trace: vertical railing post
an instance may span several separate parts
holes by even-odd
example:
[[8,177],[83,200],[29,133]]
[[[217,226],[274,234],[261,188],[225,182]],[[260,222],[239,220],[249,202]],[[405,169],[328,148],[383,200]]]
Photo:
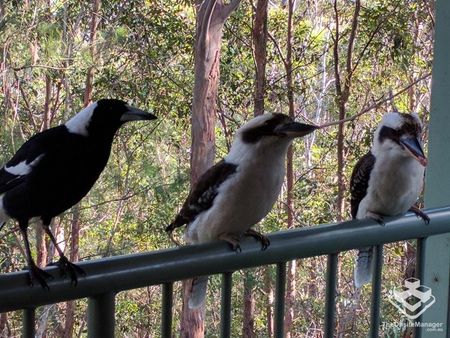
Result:
[[[450,135],[449,131],[450,125],[450,116],[449,112],[450,100],[450,46],[449,42],[450,26],[450,0],[436,0],[435,5],[435,25],[433,63],[431,93],[431,102],[428,144],[428,164],[426,172],[425,197],[425,204],[427,208],[437,207],[450,204],[450,153],[449,149]],[[435,303],[431,306],[415,321],[423,323],[439,323],[442,327],[442,331],[436,332],[427,331],[426,327],[417,328],[416,336],[421,337],[446,338],[450,337],[450,281],[449,267],[450,263],[450,233],[429,237],[425,240],[426,244],[419,264],[423,269],[420,278],[421,284],[431,289],[432,294],[435,298]],[[434,226],[432,218],[430,226]]]
[[161,326],[162,338],[172,338],[172,319],[173,297],[173,283],[169,282],[162,285],[162,319]]
[[[416,253],[416,264],[415,277],[422,281],[424,280],[424,274],[425,268],[424,264],[425,262],[426,242],[427,238],[419,238],[416,242],[416,248],[417,246]],[[414,337],[417,338],[422,338],[422,330],[416,329],[415,328],[415,333]],[[422,321],[422,316],[420,316],[416,319],[418,323]]]
[[115,293],[111,292],[107,292],[88,299],[88,338],[114,338],[115,320]]
[[418,238],[416,242],[416,262],[415,277],[421,280],[423,279],[425,266],[424,268],[426,245],[426,238]]
[[335,322],[335,308],[336,288],[337,272],[338,258],[338,254],[328,254],[327,264],[326,287],[325,314],[324,337],[327,338],[331,338],[333,337]]
[[22,330],[23,338],[34,338],[35,336],[35,308],[27,308],[22,311],[23,318],[22,321],[23,322],[23,326]]
[[274,329],[276,338],[284,338],[284,325],[285,303],[285,299],[286,277],[286,262],[282,262],[277,264],[276,269],[276,279],[275,302],[275,322]]
[[378,245],[374,246],[373,255],[373,262],[374,266],[372,278],[372,296],[371,305],[370,328],[370,332],[369,337],[374,338],[379,338],[380,316],[381,292],[382,277],[383,255],[383,244]]
[[222,282],[221,305],[221,338],[231,338],[231,302],[232,280],[232,272],[227,272],[222,274]]

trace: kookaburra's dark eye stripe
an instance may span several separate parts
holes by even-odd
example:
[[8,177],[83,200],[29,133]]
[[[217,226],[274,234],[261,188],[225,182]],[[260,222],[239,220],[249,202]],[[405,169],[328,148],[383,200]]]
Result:
[[420,135],[422,131],[422,129],[417,118],[410,114],[404,114],[403,112],[402,116],[405,120],[405,122],[402,127],[398,130],[399,135],[403,135],[407,134],[414,135]]
[[264,136],[272,135],[274,129],[278,126],[285,120],[291,119],[287,116],[282,114],[276,114],[269,120],[267,120],[265,124],[246,131],[242,134],[242,140],[246,143],[256,143]]
[[385,139],[389,139],[397,142],[399,138],[398,136],[398,132],[394,129],[386,126],[383,126],[380,131],[379,134],[379,142],[382,143]]
[[421,128],[418,124],[414,123],[406,123],[398,130],[398,134],[401,136],[402,135],[408,135],[406,134],[413,135],[420,135],[421,133]]
[[400,138],[401,137],[405,135],[412,135],[417,136],[421,134],[421,127],[418,125],[414,123],[405,123],[402,127],[396,130],[392,128],[385,126],[382,127],[379,134],[379,140],[381,144],[385,139],[389,139],[395,142],[398,142]]

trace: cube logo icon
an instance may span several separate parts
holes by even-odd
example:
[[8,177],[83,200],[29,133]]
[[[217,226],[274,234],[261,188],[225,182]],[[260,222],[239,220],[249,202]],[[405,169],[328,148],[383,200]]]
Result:
[[436,299],[432,294],[431,288],[421,284],[420,280],[415,278],[410,278],[405,280],[403,288],[401,291],[393,289],[389,294],[388,299],[405,317],[411,320],[418,318],[423,313],[431,306],[435,303]]

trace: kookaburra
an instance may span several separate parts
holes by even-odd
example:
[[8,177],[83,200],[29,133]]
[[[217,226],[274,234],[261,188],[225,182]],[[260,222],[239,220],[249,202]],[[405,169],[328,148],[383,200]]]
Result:
[[[352,173],[350,186],[351,196],[351,213],[353,219],[360,219],[371,218],[383,225],[383,216],[400,216],[411,210],[428,224],[429,220],[427,215],[421,211],[414,205],[422,189],[425,167],[427,163],[420,141],[422,129],[421,123],[416,114],[406,114],[394,112],[385,115],[374,134],[372,149],[358,161]],[[373,247],[360,248],[354,274],[355,287],[359,288],[371,280]]]
[[[318,127],[293,121],[290,117],[282,114],[264,114],[252,119],[237,131],[229,154],[223,159],[204,173],[191,191],[181,210],[174,221],[165,229],[170,235],[175,228],[186,225],[185,240],[190,244],[207,242],[220,239],[229,243],[234,250],[240,251],[240,238],[245,235],[254,237],[260,241],[264,250],[270,244],[267,238],[251,228],[269,213],[272,208],[280,192],[285,174],[285,160],[288,147],[294,139],[311,133]],[[205,299],[208,276],[194,278],[189,301],[189,308],[195,308],[201,305]]]

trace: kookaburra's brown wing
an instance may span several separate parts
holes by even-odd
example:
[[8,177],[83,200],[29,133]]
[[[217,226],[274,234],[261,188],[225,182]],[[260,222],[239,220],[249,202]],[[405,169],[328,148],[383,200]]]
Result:
[[356,164],[352,173],[350,184],[351,202],[351,214],[353,219],[355,219],[357,215],[359,205],[361,201],[366,195],[370,178],[371,172],[374,166],[375,162],[375,157],[370,151],[361,158]]
[[175,228],[180,227],[191,222],[201,213],[209,209],[213,204],[215,197],[217,196],[220,185],[232,175],[236,172],[237,165],[221,160],[202,175],[197,183],[193,188],[175,219],[171,224],[166,227],[166,232],[172,232]]

